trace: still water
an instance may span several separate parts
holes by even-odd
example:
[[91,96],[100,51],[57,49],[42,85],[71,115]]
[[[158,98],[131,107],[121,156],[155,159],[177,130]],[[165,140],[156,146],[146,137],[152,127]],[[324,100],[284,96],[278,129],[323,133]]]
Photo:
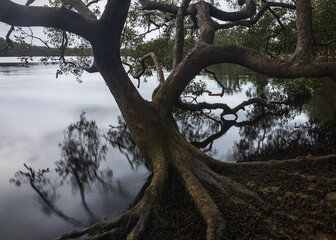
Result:
[[[110,127],[119,125],[118,118],[120,114],[115,102],[99,74],[83,74],[82,83],[78,83],[73,76],[63,76],[55,78],[57,67],[52,65],[31,64],[23,67],[15,58],[0,58],[0,221],[0,236],[1,240],[34,239],[55,239],[64,232],[90,225],[94,221],[108,221],[127,209],[150,174],[142,165],[131,166],[126,155],[107,143],[104,137]],[[76,180],[76,172],[71,171],[64,159],[71,159],[68,151],[73,135],[79,136],[81,132],[69,133],[76,127],[68,128],[70,124],[78,123],[83,112],[89,126],[90,119],[95,120],[95,127],[101,149],[91,156],[94,170],[90,179],[82,179],[82,184]],[[220,101],[233,107],[246,100],[256,91],[255,87],[245,79],[245,75],[230,70],[220,77],[226,85],[226,93]],[[221,138],[213,143],[210,153],[218,159],[228,161],[233,145],[242,138],[239,127],[231,127]],[[156,76],[152,76],[143,83],[139,91],[145,99],[150,99],[151,93],[157,84]],[[304,124],[307,120],[307,116],[301,112],[287,120],[289,125]],[[209,77],[205,78],[208,90],[218,92],[218,84]],[[20,171],[16,179],[21,177],[19,188],[9,181]],[[203,96],[198,101],[218,102],[218,98]],[[241,122],[246,119],[245,112],[239,110],[238,115]],[[197,131],[202,132],[206,128],[202,126]],[[102,148],[106,143],[107,149]]]
[[[75,81],[73,77],[67,77],[55,78],[56,67],[51,65],[46,66],[38,64],[33,64],[28,67],[21,66],[15,58],[2,58],[0,69],[0,189],[0,239],[6,240],[31,239],[54,239],[64,232],[73,229],[72,224],[67,221],[54,211],[50,210],[28,183],[24,183],[19,188],[9,182],[17,171],[29,172],[22,164],[26,164],[34,169],[55,169],[55,162],[61,159],[61,151],[59,145],[64,139],[64,132],[69,124],[79,121],[80,114],[84,111],[87,119],[95,119],[99,127],[107,129],[111,125],[117,125],[117,117],[120,113],[112,97],[104,83],[98,74],[85,75],[81,84]],[[96,181],[85,185],[85,194],[87,206],[98,220],[108,220],[125,210],[132,201],[149,175],[148,171],[142,165],[133,171],[124,155],[110,147],[106,154],[106,161],[102,161],[100,169],[110,168],[113,172],[110,189],[103,189]],[[68,177],[62,187],[59,183],[53,183],[56,188],[56,193],[52,201],[53,206],[67,217],[75,219],[84,225],[88,225],[89,215],[87,209],[83,206],[79,191],[72,187]],[[52,180],[55,173],[50,173]]]

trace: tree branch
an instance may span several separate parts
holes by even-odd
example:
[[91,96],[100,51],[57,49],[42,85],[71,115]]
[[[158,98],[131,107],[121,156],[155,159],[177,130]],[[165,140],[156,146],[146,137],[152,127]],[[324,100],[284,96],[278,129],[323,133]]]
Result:
[[312,23],[311,19],[312,11],[311,1],[309,0],[298,0],[296,1],[297,9],[297,18],[296,22],[297,28],[297,44],[295,52],[293,56],[293,57],[297,62],[302,63],[310,62],[311,60],[311,44],[312,28],[311,23]]
[[93,20],[97,20],[96,16],[89,10],[88,6],[84,4],[81,0],[60,0],[64,3],[62,4],[68,5],[72,7],[76,10],[77,10],[79,14],[88,19]]
[[157,101],[164,105],[173,106],[185,88],[194,77],[203,69],[208,66],[221,63],[231,63],[240,65],[254,71],[271,77],[284,78],[313,77],[329,77],[336,81],[336,63],[328,63],[310,62],[303,64],[299,63],[291,56],[285,58],[279,59],[270,58],[255,50],[235,45],[211,45],[203,43],[199,43],[186,57],[176,69],[174,69],[156,95],[155,101]]
[[259,20],[267,10],[274,11],[270,8],[273,7],[280,7],[290,9],[296,9],[296,6],[294,5],[281,3],[273,2],[265,2],[265,3],[254,17],[249,20],[242,20],[242,19],[228,23],[218,25],[218,29],[228,29],[237,26],[242,26],[249,27],[257,23]]
[[212,5],[213,4],[208,3],[211,7],[211,16],[219,20],[224,21],[232,21],[230,22],[238,21],[244,19],[250,18],[252,16],[256,13],[256,7],[255,0],[246,0],[246,6],[242,9],[240,11],[234,12],[226,12],[219,9]]
[[224,94],[225,88],[223,84],[221,83],[217,77],[215,72],[210,70],[206,68],[204,68],[204,71],[207,73],[212,74],[212,75],[214,79],[217,83],[218,84],[219,84],[222,90],[221,93],[215,94],[208,90],[203,91],[206,92],[207,92],[209,96],[218,96],[222,97]]
[[[6,46],[2,49],[0,50],[0,54],[3,51],[5,51],[6,54],[7,52],[10,48],[14,48],[13,42],[11,41],[10,36],[14,30],[14,26],[11,26],[10,30],[7,32],[6,37],[7,46]],[[28,6],[35,2],[35,0],[28,0],[25,5],[26,6]]]
[[183,110],[194,111],[200,111],[206,109],[222,109],[222,113],[220,115],[222,116],[231,114],[236,115],[236,112],[226,104],[222,103],[216,103],[200,102],[196,104],[187,103],[187,102],[178,101],[175,105],[175,107],[176,107]]
[[169,4],[161,3],[153,1],[147,0],[139,0],[139,1],[141,5],[143,10],[157,10],[170,13],[177,14],[179,8],[176,6]]
[[199,39],[199,41],[210,44],[212,44],[214,40],[216,29],[218,28],[217,24],[211,17],[211,6],[213,6],[205,2],[200,2],[196,4],[197,12],[197,21],[200,32]]
[[82,17],[81,15],[63,7],[61,8],[37,7],[30,7],[21,5],[14,3],[9,0],[2,0],[0,3],[0,21],[15,26],[23,26],[21,27],[30,26],[38,26],[55,28],[60,29],[71,32],[90,40],[93,38],[94,34],[92,31],[93,23],[89,20]]
[[117,47],[119,52],[121,34],[125,23],[130,5],[131,0],[109,0],[106,4],[105,9],[99,21],[99,22],[103,24],[105,28],[110,28],[110,32],[113,36],[113,40],[116,42],[112,44],[118,44],[118,45],[114,47]]
[[140,59],[140,63],[142,68],[140,72],[136,74],[136,73],[133,72],[133,67],[132,65],[125,62],[122,63],[125,64],[130,68],[128,72],[130,73],[132,77],[138,80],[138,89],[140,86],[140,78],[145,72],[146,67],[145,64],[145,60],[152,58],[152,59],[154,62],[158,75],[158,77],[160,84],[163,84],[165,80],[164,77],[163,71],[160,65],[159,60],[155,53],[153,52],[151,52],[147,54]]
[[184,19],[186,11],[189,5],[191,0],[183,0],[177,14],[176,19],[176,33],[175,40],[174,53],[173,68],[175,68],[182,60],[183,55],[184,39]]

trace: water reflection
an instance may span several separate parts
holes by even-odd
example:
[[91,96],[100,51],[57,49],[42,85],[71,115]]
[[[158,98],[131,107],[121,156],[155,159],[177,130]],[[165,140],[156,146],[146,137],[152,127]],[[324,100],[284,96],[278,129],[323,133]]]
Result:
[[[249,80],[247,69],[238,65],[226,64],[217,64],[219,65],[214,65],[210,67],[211,71],[213,71],[216,75],[218,79],[222,84],[224,87],[224,94],[228,95],[227,94],[231,95],[235,93],[241,92],[244,85],[246,85]],[[207,76],[211,79],[213,79],[213,77],[211,73],[209,73],[205,72]]]
[[[47,162],[54,158],[60,161],[65,161],[64,156],[60,159],[57,147],[57,143],[66,144],[66,137],[61,134],[65,126],[84,109],[103,126],[113,123],[113,127],[104,132],[100,129],[100,149],[106,144],[105,160],[102,157],[98,167],[92,164],[98,178],[92,173],[93,179],[82,182],[86,204],[94,215],[100,220],[114,217],[127,207],[148,177],[148,172],[140,166],[138,175],[129,173],[129,161],[135,170],[141,164],[141,157],[132,140],[125,124],[120,117],[116,123],[114,116],[118,115],[117,107],[111,100],[110,94],[99,77],[95,75],[89,75],[82,85],[68,78],[54,79],[56,67],[35,65],[28,67],[16,66],[0,67],[1,83],[1,124],[2,142],[0,142],[2,165],[2,197],[0,202],[1,208],[0,230],[3,239],[46,239],[58,236],[63,232],[69,231],[69,223],[75,226],[77,221],[82,225],[88,225],[90,215],[83,205],[80,189],[73,172],[61,176],[55,171],[56,167]],[[262,109],[254,106],[238,113],[239,121],[215,118],[216,111],[190,114],[185,113],[179,120],[180,129],[194,145],[224,161],[229,160],[223,155],[233,146],[235,141],[249,143],[256,148],[258,141],[260,147],[264,143],[261,138],[268,142],[280,138],[275,134],[268,140],[267,136],[273,131],[284,131],[286,123],[295,127],[292,119],[303,111],[295,107],[282,105],[283,110],[288,108],[291,113],[272,117],[270,109],[264,110],[270,114],[262,120]],[[323,85],[315,81],[319,96],[310,90],[302,92],[308,81],[294,81],[284,89],[283,85],[275,85],[274,80],[258,77],[248,76],[244,69],[226,66],[211,66],[211,70],[216,69],[217,76],[225,87],[225,95],[219,100],[233,107],[251,97],[260,97],[269,101],[287,100],[281,97],[291,96],[291,103],[304,98],[300,96],[311,96],[316,104],[313,111],[308,104],[301,109],[311,117],[321,116],[322,108],[327,106],[335,108],[335,92],[332,84],[322,91]],[[38,168],[43,168],[46,172],[42,175],[51,182],[43,185],[34,180],[34,184],[42,193],[47,192],[48,204],[30,184],[30,178],[26,175],[22,175],[21,184],[25,183],[30,189],[34,190],[35,204],[45,213],[56,217],[46,218],[28,203],[31,191],[22,188],[18,193],[15,188],[6,185],[13,172],[21,167],[24,158],[29,164],[21,168],[21,172],[33,175],[38,179]],[[217,83],[211,80],[213,75],[207,74],[206,83],[212,92],[220,92]],[[157,87],[154,79],[147,82],[144,89],[146,99],[150,99],[151,91],[147,90]],[[292,142],[288,139],[296,138],[295,131],[300,129],[288,130],[287,146]],[[302,127],[307,120],[306,114],[301,114],[299,121]],[[330,138],[329,132],[322,132],[320,138]],[[108,172],[108,166],[112,166],[113,172]],[[324,99],[330,99],[329,104],[325,104]],[[295,89],[289,95],[287,89]],[[17,226],[25,230],[19,233]],[[211,100],[206,94],[204,101]],[[253,121],[253,125],[242,125]],[[75,128],[72,135],[78,134]],[[124,157],[119,154],[119,150],[123,152]],[[57,215],[58,210],[64,213]],[[324,143],[318,146],[328,146]],[[332,111],[324,110],[328,114]],[[282,121],[276,119],[287,119]]]
[[36,193],[38,195],[37,202],[38,204],[46,215],[56,214],[59,217],[72,225],[80,227],[84,226],[84,223],[78,220],[68,216],[55,206],[55,201],[57,197],[56,190],[55,186],[52,184],[50,179],[46,175],[51,171],[48,169],[40,169],[36,171],[30,167],[25,164],[23,165],[27,171],[19,171],[15,173],[15,177],[9,181],[19,187],[24,183],[28,183]]
[[334,121],[336,120],[335,115],[336,117],[336,83],[330,79],[323,79],[324,82],[320,87],[319,91],[313,96],[312,97],[309,103],[305,107],[305,111],[309,116],[310,119],[315,122],[327,122]]
[[[89,217],[89,224],[92,224],[98,220],[86,203],[85,192],[85,187],[90,188],[91,183],[96,182],[103,185],[104,187],[108,185],[107,181],[111,181],[112,174],[112,170],[108,169],[99,172],[100,164],[105,158],[107,150],[106,144],[102,141],[102,137],[95,121],[88,121],[85,117],[85,113],[81,113],[79,121],[70,125],[64,135],[64,139],[60,146],[62,159],[56,162],[56,166],[55,171],[62,179],[61,183],[68,180],[68,178],[73,190],[80,192],[81,200],[83,206]],[[106,178],[107,182],[103,179]]]
[[107,134],[107,139],[108,141],[113,147],[118,148],[121,153],[126,156],[127,159],[130,165],[133,170],[144,163],[143,159],[140,152],[127,127],[125,120],[120,116],[118,116],[118,125],[116,126],[110,126],[110,128]]
[[[80,116],[80,121],[70,124],[64,134],[64,138],[63,142],[59,144],[61,151],[61,159],[55,162],[55,169],[48,168],[36,170],[24,163],[25,170],[20,170],[16,172],[14,177],[9,181],[19,187],[24,183],[28,183],[36,193],[38,197],[36,202],[46,215],[54,214],[69,223],[75,226],[88,226],[98,221],[102,220],[97,217],[87,202],[86,197],[86,192],[91,190],[92,186],[98,187],[103,192],[112,192],[126,199],[130,199],[130,196],[119,181],[113,185],[113,173],[111,169],[107,167],[103,168],[102,164],[106,159],[106,154],[108,150],[108,143],[114,148],[118,148],[127,158],[132,166],[138,166],[143,162],[140,153],[130,135],[124,122],[120,116],[119,121],[119,126],[113,127],[105,134],[103,130],[99,128],[94,120],[87,120],[84,111]],[[87,215],[86,220],[81,220],[68,216],[60,209],[56,207],[55,202],[61,195],[62,190],[60,188],[65,185],[69,185],[74,193],[79,192],[82,206]]]
[[[233,113],[234,119],[225,119],[226,115],[210,111],[184,111],[176,109],[174,112],[174,116],[177,121],[180,131],[186,138],[191,143],[198,148],[212,156],[217,153],[217,149],[213,147],[214,142],[228,132],[231,128],[235,127],[240,129],[240,137],[244,139],[244,141],[249,141],[248,136],[254,140],[253,131],[249,131],[250,135],[247,135],[243,136],[242,129],[257,129],[261,125],[269,131],[279,123],[277,119],[282,118],[283,122],[287,122],[294,113],[290,111],[291,107],[288,101],[280,102],[266,102],[259,98],[252,101],[247,101],[243,102],[235,108],[244,110],[244,116],[242,121],[235,112]],[[254,134],[260,133],[257,130]],[[222,160],[227,161],[227,158]]]
[[254,126],[246,126],[241,129],[241,134],[243,138],[238,142],[236,142],[230,157],[236,162],[259,161],[265,161],[273,159],[286,159],[295,158],[299,156],[314,155],[316,156],[336,153],[336,122],[332,121],[324,124],[319,123],[307,122],[303,124],[291,126],[292,125],[279,124],[276,129],[271,130],[267,129],[267,124],[263,124],[258,127]]

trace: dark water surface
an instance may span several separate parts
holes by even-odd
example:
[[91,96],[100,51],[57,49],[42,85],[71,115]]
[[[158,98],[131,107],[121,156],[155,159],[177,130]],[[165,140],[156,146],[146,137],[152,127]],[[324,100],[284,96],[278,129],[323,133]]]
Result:
[[[107,221],[127,209],[150,173],[141,165],[132,167],[129,162],[135,156],[129,155],[129,160],[117,147],[113,148],[105,139],[110,125],[117,126],[120,113],[114,100],[99,74],[84,74],[81,85],[71,76],[63,76],[57,79],[55,77],[57,66],[32,64],[27,67],[23,66],[14,58],[0,58],[0,227],[0,239],[7,240],[27,239],[25,240],[54,239],[64,232],[90,225],[94,220]],[[253,147],[273,136],[268,131],[286,128],[281,123],[283,117],[278,117],[266,126],[259,126],[260,131],[232,127],[220,138],[213,143],[210,154],[223,161],[234,161],[235,143],[250,142]],[[249,80],[246,74],[235,68],[227,68],[219,76],[226,88],[224,98],[201,96],[198,101],[225,102],[232,108],[254,95],[259,91]],[[93,150],[84,143],[87,139],[84,133],[76,130],[76,124],[69,128],[70,124],[78,123],[83,112],[87,122],[82,122],[90,132],[91,140],[97,135],[99,149]],[[306,113],[298,112],[286,119],[286,126],[300,126],[306,124],[308,117]],[[140,91],[144,98],[149,99],[157,83],[156,76],[148,78],[148,83],[143,83]],[[89,170],[76,162],[80,156],[78,140],[85,144]],[[317,105],[308,111],[320,115],[322,107],[330,108],[318,98],[313,98]],[[204,79],[207,85],[207,89],[216,92],[220,91],[217,83],[208,76]],[[331,108],[334,107],[335,85],[325,88],[331,97]],[[244,111],[238,111],[239,121],[245,121],[248,117]],[[209,126],[205,124],[198,127],[196,133],[203,133]],[[91,118],[95,121],[93,125],[89,125]],[[185,128],[182,123],[181,128],[184,132]],[[108,149],[104,150],[105,143]],[[21,186],[16,188],[15,183]],[[18,176],[13,175],[19,171]],[[205,138],[210,134],[204,134]]]

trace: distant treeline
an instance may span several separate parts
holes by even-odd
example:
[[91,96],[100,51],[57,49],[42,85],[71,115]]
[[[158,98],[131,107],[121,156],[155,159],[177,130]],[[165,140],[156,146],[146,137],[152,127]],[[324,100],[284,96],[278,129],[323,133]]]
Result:
[[[21,43],[13,42],[14,47],[9,48],[6,52],[6,50],[0,52],[0,56],[59,56],[60,54],[60,50],[56,48],[49,48],[45,46],[33,46],[29,44],[25,43]],[[82,50],[75,48],[70,48],[65,50],[65,56],[77,56],[81,54]],[[4,38],[0,38],[0,50],[7,46],[7,42]]]

